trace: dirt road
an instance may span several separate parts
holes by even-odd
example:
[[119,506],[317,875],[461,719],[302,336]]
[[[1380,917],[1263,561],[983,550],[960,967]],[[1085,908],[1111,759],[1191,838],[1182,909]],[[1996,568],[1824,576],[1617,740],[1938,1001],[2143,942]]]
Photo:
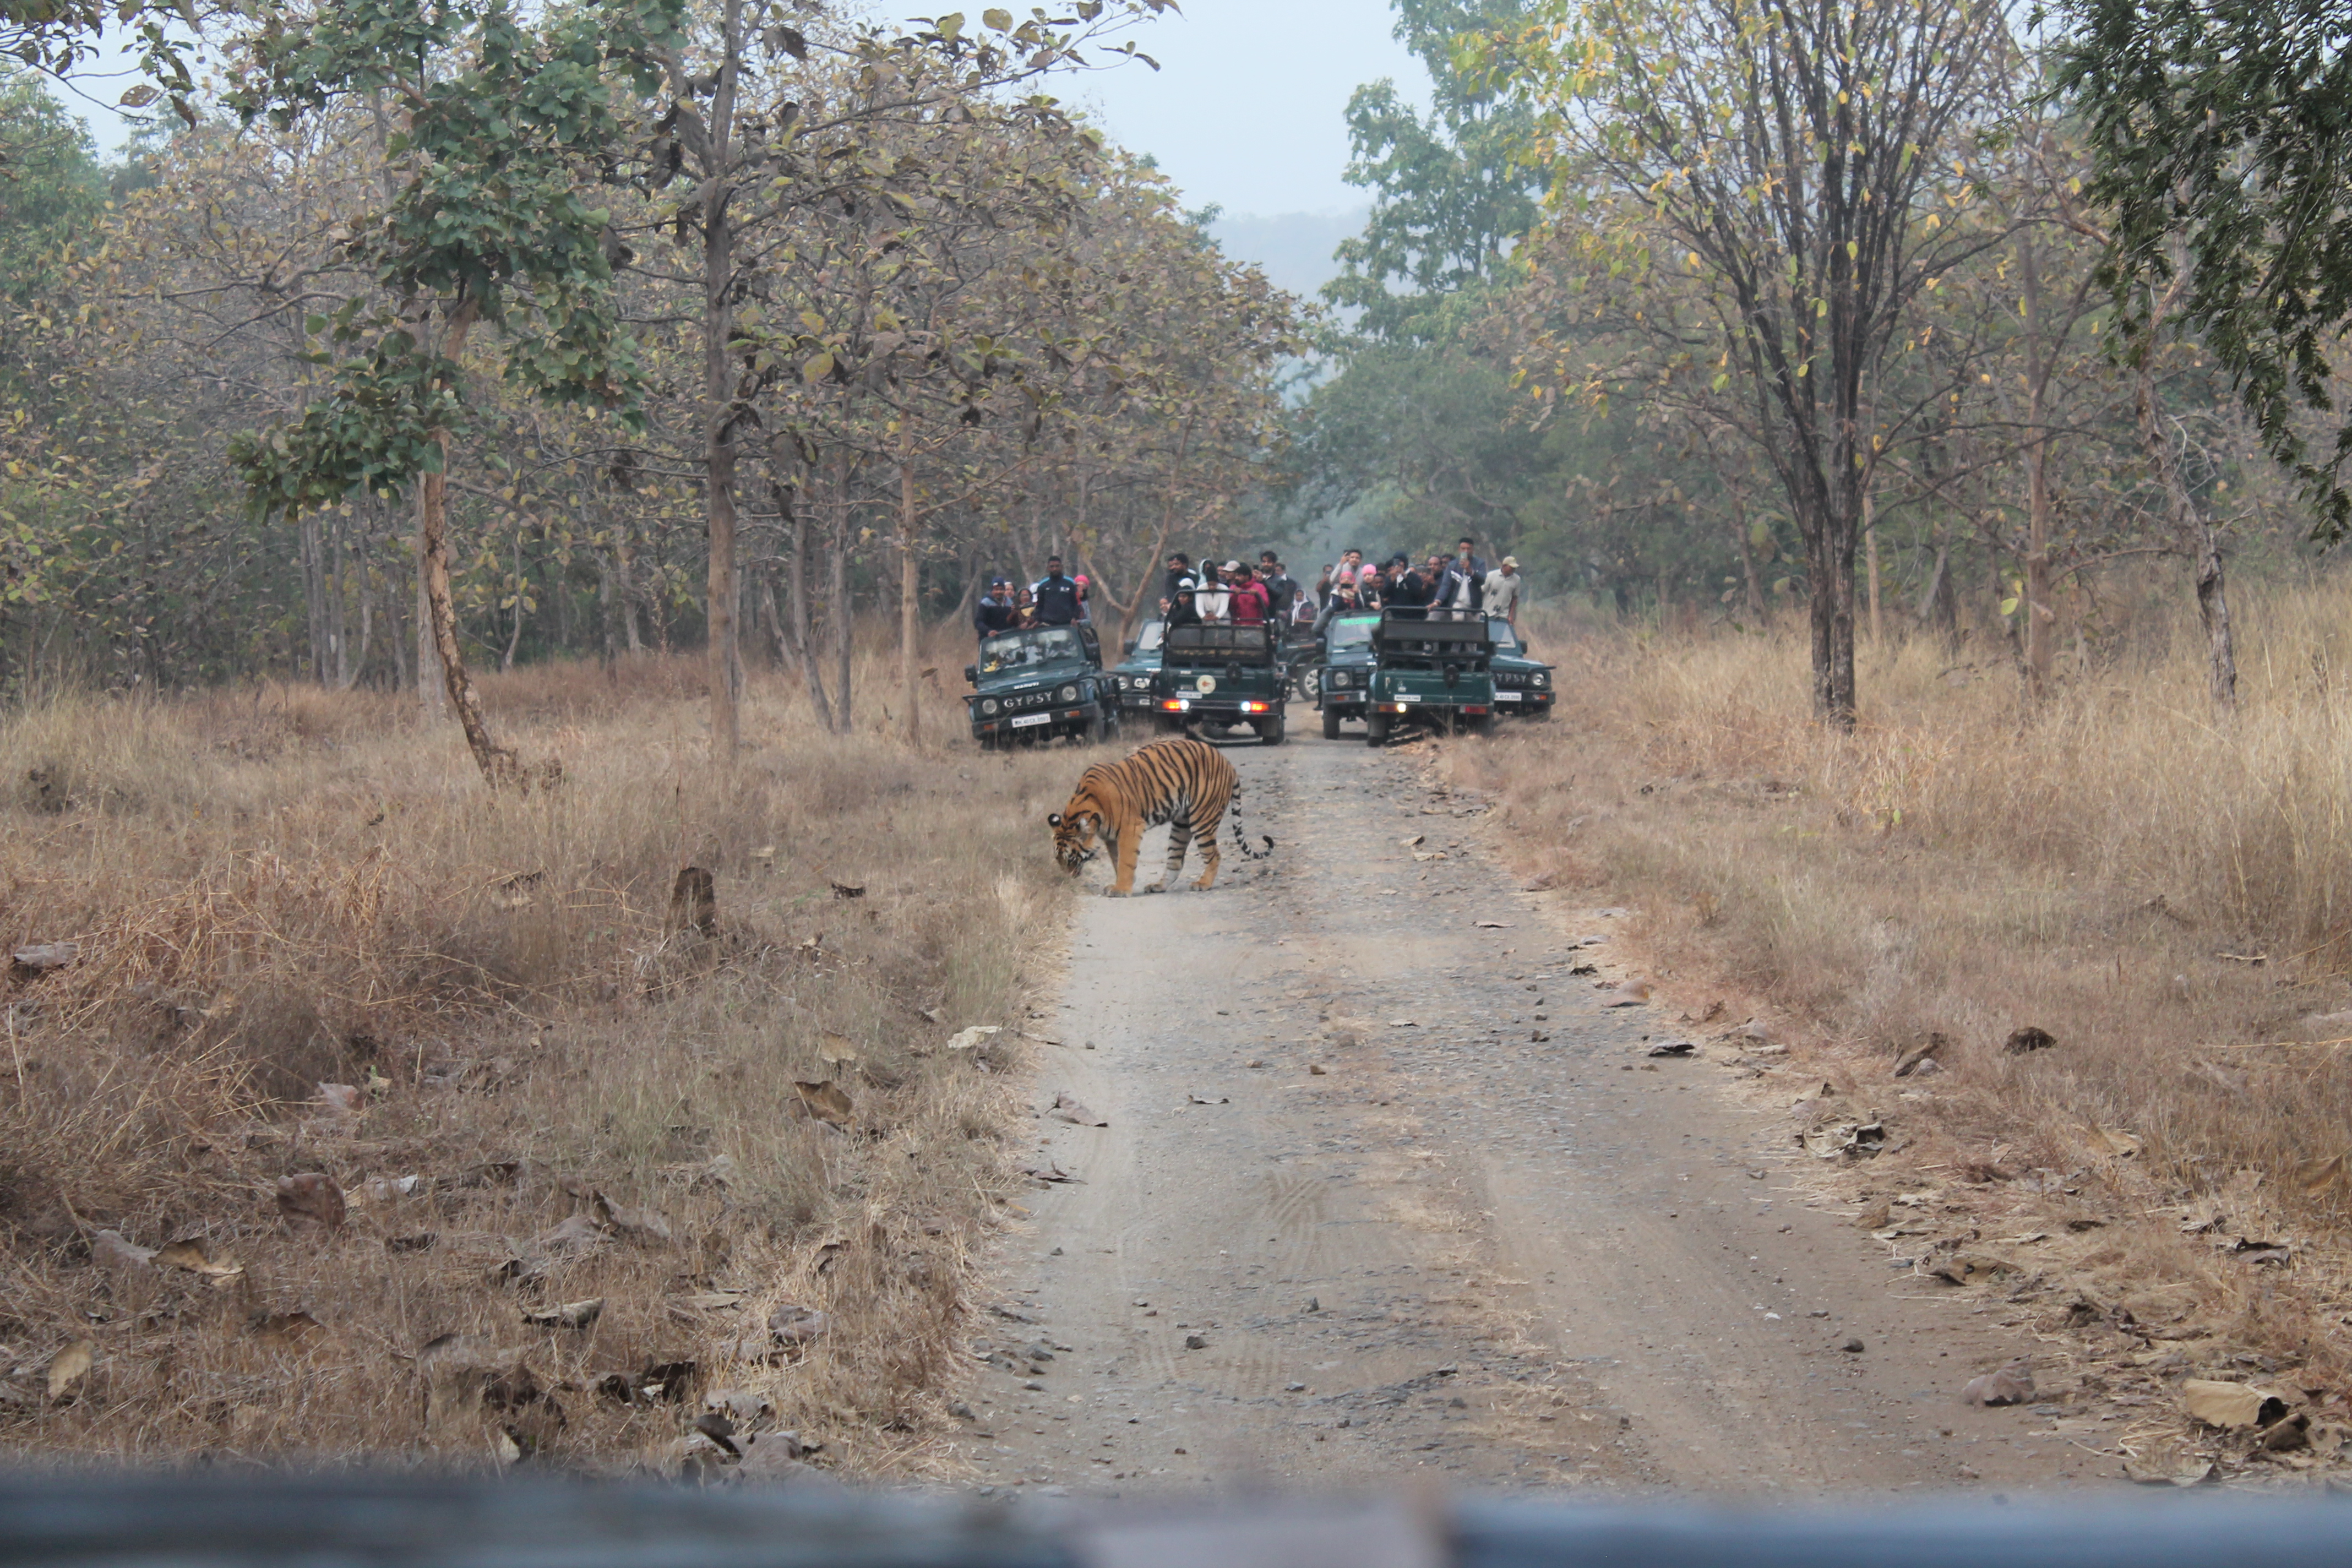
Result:
[[[1034,1075],[1037,1154],[1080,1179],[1040,1187],[1000,1256],[964,1447],[984,1486],[1131,1494],[1205,1484],[1363,1487],[1414,1472],[1468,1486],[1818,1492],[1986,1487],[2003,1492],[2110,1478],[2114,1463],[2075,1446],[2081,1411],[1965,1408],[1957,1394],[1969,1376],[2038,1347],[2000,1303],[1935,1293],[1841,1215],[1807,1206],[1785,1126],[1727,1093],[1723,1067],[1645,1054],[1678,1030],[1654,1005],[1624,1006],[1570,969],[1607,956],[1609,917],[1581,913],[1565,930],[1484,853],[1477,806],[1432,797],[1410,752],[1313,740],[1227,750],[1243,774],[1247,824],[1280,845],[1263,863],[1232,855],[1213,893],[1080,900],[1065,994],[1032,1028],[1051,1037]],[[1045,1113],[1066,1093],[1108,1123],[1080,1127]]]

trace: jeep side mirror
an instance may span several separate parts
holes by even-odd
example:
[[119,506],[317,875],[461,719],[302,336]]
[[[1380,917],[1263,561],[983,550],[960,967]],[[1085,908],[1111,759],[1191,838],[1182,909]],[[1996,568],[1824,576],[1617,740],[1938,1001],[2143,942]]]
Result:
[[968,684],[976,686],[978,670],[976,666],[966,666],[963,672],[963,678]]
[[1140,639],[1129,639],[1124,646],[1124,655],[1131,656],[1136,652]]

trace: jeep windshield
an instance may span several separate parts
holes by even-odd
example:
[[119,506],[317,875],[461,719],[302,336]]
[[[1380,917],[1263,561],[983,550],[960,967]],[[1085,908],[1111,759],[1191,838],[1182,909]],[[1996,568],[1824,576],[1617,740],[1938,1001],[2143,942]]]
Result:
[[1138,653],[1152,652],[1161,649],[1166,626],[1164,622],[1156,620],[1146,623],[1141,628],[1134,643],[1132,651]]
[[1500,617],[1487,617],[1489,635],[1496,652],[1518,653],[1524,650],[1511,622]]
[[1083,646],[1076,631],[1059,627],[1008,634],[988,638],[981,643],[979,670],[985,677],[1066,662],[1081,661],[1084,657]]
[[1372,617],[1333,620],[1327,632],[1327,650],[1331,655],[1368,647],[1378,622]]

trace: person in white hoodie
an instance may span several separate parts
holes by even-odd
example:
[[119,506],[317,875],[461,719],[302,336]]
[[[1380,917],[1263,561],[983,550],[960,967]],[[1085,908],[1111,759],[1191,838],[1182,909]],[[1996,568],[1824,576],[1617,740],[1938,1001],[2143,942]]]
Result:
[[1517,558],[1506,555],[1499,567],[1486,574],[1483,587],[1483,608],[1487,615],[1503,616],[1516,627],[1516,615],[1523,586],[1523,579],[1518,575]]

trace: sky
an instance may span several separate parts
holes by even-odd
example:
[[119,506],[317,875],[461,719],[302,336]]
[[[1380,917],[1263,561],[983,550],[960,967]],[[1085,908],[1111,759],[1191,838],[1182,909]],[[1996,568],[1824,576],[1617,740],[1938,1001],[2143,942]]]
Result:
[[[1216,229],[1231,255],[1262,263],[1280,286],[1307,293],[1331,274],[1330,246],[1359,227],[1369,194],[1343,182],[1349,150],[1342,112],[1357,86],[1391,78],[1410,100],[1426,106],[1430,83],[1422,64],[1391,36],[1393,19],[1386,0],[1178,0],[1183,7],[1123,34],[1159,62],[1159,70],[1131,60],[1061,80],[1059,96],[1087,110],[1122,146],[1150,154],[1177,184],[1188,207],[1219,206],[1226,218]],[[116,52],[79,81],[85,96],[67,98],[105,153],[120,149],[128,127],[105,107],[139,76]],[[884,2],[881,12],[918,7]]]
[[1342,213],[1363,206],[1368,196],[1341,178],[1349,154],[1342,112],[1356,86],[1387,77],[1422,106],[1429,101],[1429,80],[1421,63],[1390,35],[1393,19],[1385,0],[1181,0],[1184,9],[1137,28],[1130,36],[1162,68],[1156,73],[1138,62],[1098,71],[1065,85],[1060,96],[1095,110],[1101,124],[1126,148],[1150,154],[1182,190],[1187,206],[1218,205],[1234,216]]

